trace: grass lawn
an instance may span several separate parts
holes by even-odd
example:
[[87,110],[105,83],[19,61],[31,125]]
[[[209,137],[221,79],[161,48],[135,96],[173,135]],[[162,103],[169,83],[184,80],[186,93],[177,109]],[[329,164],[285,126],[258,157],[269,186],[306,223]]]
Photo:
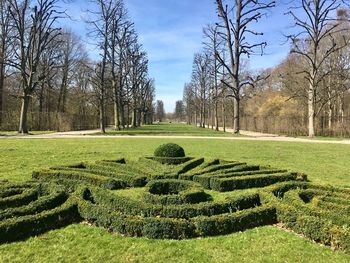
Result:
[[[162,262],[232,262],[236,261],[247,262],[350,262],[350,256],[340,252],[336,252],[295,235],[270,226],[250,230],[225,236],[177,241],[150,240],[143,238],[125,238],[102,229],[80,224],[49,232],[43,235],[21,242],[17,242],[0,246],[0,262]],[[21,181],[30,179],[32,170],[45,168],[55,165],[76,163],[80,161],[107,159],[122,157],[137,159],[138,157],[152,155],[155,148],[161,143],[174,142],[184,147],[188,156],[213,157],[243,161],[253,164],[268,164],[280,168],[286,168],[307,173],[313,182],[350,187],[350,145],[317,144],[284,142],[226,140],[170,139],[160,139],[120,138],[111,137],[94,139],[83,138],[79,139],[52,139],[22,140],[16,139],[0,140],[0,179],[7,179],[13,181]]]
[[[201,128],[191,125],[180,123],[159,123],[161,124],[146,125],[141,127],[133,128],[126,129],[121,131],[117,131],[113,129],[108,129],[106,134],[102,134],[105,135],[130,135],[128,136],[137,135],[142,135],[165,136],[215,136],[226,137],[239,136],[233,134],[220,131],[216,131],[211,129],[205,128]],[[101,132],[96,134],[102,135]]]
[[21,134],[16,131],[0,131],[0,136],[12,136],[25,135],[29,136],[32,135],[36,135],[47,134],[54,133],[54,131],[30,131],[29,134]]

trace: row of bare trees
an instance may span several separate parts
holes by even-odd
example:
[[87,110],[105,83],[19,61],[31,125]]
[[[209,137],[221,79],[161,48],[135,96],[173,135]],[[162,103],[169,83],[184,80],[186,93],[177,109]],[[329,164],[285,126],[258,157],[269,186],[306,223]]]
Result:
[[[60,7],[60,0],[0,0],[0,127],[6,128],[13,127],[8,124],[16,119],[19,123],[19,132],[27,133],[30,128],[43,129],[66,129],[79,128],[74,125],[66,125],[60,120],[66,116],[76,116],[70,119],[87,120],[81,128],[91,128],[98,125],[103,133],[107,124],[113,124],[116,129],[139,125],[152,122],[154,109],[153,102],[155,94],[154,81],[148,76],[148,60],[147,55],[139,42],[137,34],[122,0],[93,0],[89,2],[92,6],[86,23],[90,33],[90,40],[99,52],[99,56],[91,57],[86,52],[86,44],[74,33],[67,29],[63,29],[58,26],[64,21],[70,19]],[[32,112],[37,112],[39,116],[36,120],[37,125],[28,120],[28,116],[33,116]],[[47,119],[55,125],[46,125]],[[20,112],[19,116],[12,112]]]
[[[254,30],[253,24],[266,17],[268,12],[274,12],[275,1],[257,0],[234,0],[230,1],[216,0],[218,20],[215,24],[208,26],[204,29],[204,39],[203,51],[195,55],[192,77],[191,82],[185,85],[183,102],[185,103],[188,122],[196,122],[202,127],[206,124],[212,127],[225,126],[229,119],[235,133],[239,133],[242,126],[241,119],[251,118],[266,117],[261,115],[264,111],[269,113],[271,118],[277,114],[273,110],[277,102],[281,104],[275,109],[286,108],[284,112],[293,111],[287,108],[296,107],[292,116],[302,119],[301,123],[306,129],[301,129],[298,133],[307,133],[310,137],[314,137],[327,120],[328,129],[335,128],[335,121],[344,123],[346,116],[346,103],[350,86],[349,62],[350,54],[349,14],[346,1],[338,0],[301,0],[293,1],[286,8],[286,12],[295,22],[294,33],[285,36],[291,45],[290,52],[285,61],[273,68],[255,72],[250,71],[246,66],[247,62],[256,55],[262,55],[267,42],[262,39],[263,33]],[[244,128],[255,129],[251,127],[245,124]]]

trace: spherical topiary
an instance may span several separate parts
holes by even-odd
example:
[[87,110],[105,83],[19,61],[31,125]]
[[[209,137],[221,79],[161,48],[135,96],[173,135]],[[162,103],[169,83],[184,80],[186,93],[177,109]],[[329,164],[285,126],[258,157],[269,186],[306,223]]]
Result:
[[185,157],[185,153],[183,148],[180,146],[176,144],[172,143],[169,143],[161,145],[155,150],[154,155],[156,157],[166,157],[170,158],[179,157]]

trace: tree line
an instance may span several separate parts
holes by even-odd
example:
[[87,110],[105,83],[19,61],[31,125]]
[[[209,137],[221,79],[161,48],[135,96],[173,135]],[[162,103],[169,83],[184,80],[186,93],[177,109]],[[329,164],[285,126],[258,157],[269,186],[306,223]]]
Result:
[[99,127],[104,133],[107,125],[112,124],[119,130],[130,126],[137,127],[143,123],[152,123],[154,111],[155,83],[148,73],[148,57],[139,40],[134,25],[122,0],[91,0],[87,12],[86,26],[89,32],[89,40],[94,46],[99,55],[91,59],[88,53],[88,47],[83,40],[68,28],[60,28],[61,23],[71,21],[65,10],[61,10],[59,0],[0,0],[0,128],[5,129],[12,129],[16,124],[20,133],[27,133],[31,129],[53,129],[60,130]]
[[235,0],[229,1],[215,0],[218,19],[203,29],[203,49],[194,55],[191,81],[184,86],[182,109],[178,106],[175,115],[184,117],[188,123],[195,123],[202,127],[214,128],[231,126],[236,134],[243,128],[260,131],[312,136],[319,135],[350,135],[350,110],[349,106],[350,98],[350,67],[349,5],[345,0],[303,0],[291,1],[285,10],[286,15],[293,19],[294,33],[284,35],[285,39],[290,45],[290,51],[287,57],[279,64],[272,68],[257,71],[249,70],[248,63],[257,55],[263,55],[268,39],[264,39],[264,32],[255,31],[254,24],[268,18],[269,12],[273,12],[277,2],[262,0]]

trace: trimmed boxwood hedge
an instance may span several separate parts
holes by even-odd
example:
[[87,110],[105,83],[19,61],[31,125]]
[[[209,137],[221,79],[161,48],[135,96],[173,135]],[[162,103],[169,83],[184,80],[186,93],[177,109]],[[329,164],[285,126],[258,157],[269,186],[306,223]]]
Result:
[[99,188],[89,187],[89,195],[86,195],[85,198],[96,204],[108,207],[113,211],[119,211],[124,214],[145,216],[150,217],[154,217],[158,216],[176,218],[189,218],[203,215],[210,216],[218,214],[234,212],[238,210],[252,208],[261,205],[259,194],[249,194],[234,198],[228,198],[224,201],[218,202],[204,202],[196,204],[172,205],[162,206],[164,205],[155,205],[114,194]]
[[126,188],[127,185],[125,181],[104,176],[91,174],[82,172],[75,171],[53,170],[45,170],[43,171],[34,171],[32,174],[32,178],[34,179],[46,181],[57,180],[76,180],[80,181],[101,187],[107,189],[113,190],[122,189]]
[[208,200],[210,196],[204,192],[201,186],[191,181],[169,179],[167,180],[154,180],[147,184],[145,193],[144,193],[143,197],[145,201],[150,203],[157,204],[168,205],[173,204],[196,203],[203,202]]
[[[56,229],[60,227],[65,226],[74,222],[78,222],[82,219],[78,213],[76,198],[68,198],[67,194],[62,186],[51,184],[42,184],[32,183],[30,189],[27,184],[24,188],[23,193],[35,193],[35,199],[22,198],[20,202],[17,196],[25,196],[22,194],[5,197],[0,199],[3,203],[11,198],[13,199],[17,198],[17,202],[11,202],[11,205],[6,207],[3,206],[0,211],[0,244],[24,239],[34,235],[40,234],[52,229]],[[23,186],[19,184],[19,189]],[[1,187],[6,188],[6,185]],[[10,185],[8,189],[12,188]]]
[[[101,191],[98,195],[99,190],[91,187],[79,190],[84,198],[79,199],[79,212],[83,218],[99,226],[105,227],[119,233],[130,236],[144,236],[149,238],[162,239],[181,239],[199,236],[216,235],[238,231],[275,222],[276,214],[274,209],[268,206],[254,207],[260,205],[259,195],[252,195],[240,197],[240,199],[236,199],[237,203],[237,208],[240,204],[242,209],[249,208],[248,210],[238,211],[234,208],[224,214],[216,216],[210,213],[210,216],[204,216],[185,218],[176,218],[162,217],[165,215],[149,216],[147,212],[143,215],[132,215],[127,213],[124,202],[124,209],[119,209],[118,205],[106,196],[104,200],[101,200]],[[130,207],[130,212],[136,207]],[[109,195],[104,191],[106,195]]]
[[240,176],[228,178],[218,178],[212,177],[210,180],[210,189],[221,192],[232,191],[238,189],[244,189],[262,187],[285,181],[292,181],[297,179],[297,173],[278,173],[276,174],[261,174],[257,175],[245,176],[244,177]]
[[193,218],[193,221],[200,236],[208,236],[228,234],[233,232],[242,231],[247,229],[265,225],[269,225],[277,223],[276,210],[273,206],[263,206],[259,207],[236,212],[237,213],[224,214],[207,217],[200,216],[200,217]]
[[184,149],[180,146],[176,144],[172,143],[168,143],[166,144],[161,145],[154,151],[154,155],[155,157],[174,158],[178,158],[185,157],[185,153]]
[[305,182],[287,182],[277,184],[269,187],[261,191],[262,202],[271,204],[276,208],[277,220],[282,223],[287,227],[317,242],[330,246],[334,249],[342,250],[346,253],[350,253],[350,228],[349,226],[350,220],[349,214],[345,211],[336,211],[318,207],[313,203],[312,198],[319,196],[341,196],[341,201],[346,196],[350,197],[350,190],[348,189],[317,185]]
[[[299,174],[288,172],[286,170],[216,159],[207,161],[202,158],[182,157],[152,157],[129,161],[124,159],[99,161],[92,163],[83,163],[67,166],[54,167],[48,170],[33,173],[34,182],[22,184],[11,184],[0,181],[0,243],[18,240],[84,219],[94,224],[128,236],[140,236],[159,239],[177,239],[226,234],[258,226],[281,222],[287,227],[316,241],[350,253],[350,232],[349,228],[350,200],[350,189],[336,188],[315,185],[300,179],[307,179]],[[232,191],[238,189],[258,188],[255,193],[243,194],[238,197],[227,197],[221,201],[214,201],[201,187],[217,191]],[[131,187],[142,187],[148,184],[143,193],[136,198],[130,198],[111,191]]]
[[160,163],[170,165],[177,165],[182,164],[186,162],[187,162],[193,158],[189,157],[160,157],[154,156],[156,157],[149,157],[149,159],[157,161]]

